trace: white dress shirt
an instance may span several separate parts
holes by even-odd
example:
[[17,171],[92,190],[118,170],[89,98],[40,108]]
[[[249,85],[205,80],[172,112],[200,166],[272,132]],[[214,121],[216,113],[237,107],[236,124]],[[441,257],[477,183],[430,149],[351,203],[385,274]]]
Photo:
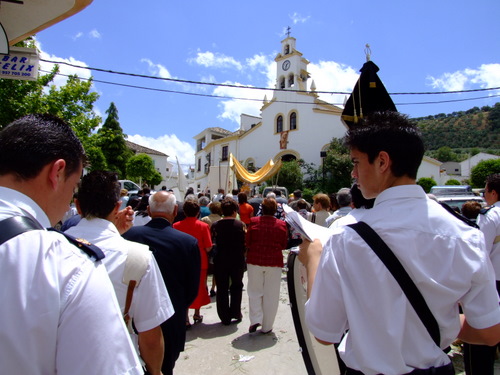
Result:
[[[43,230],[32,230],[19,235],[0,245],[0,270],[3,286],[0,290],[0,321],[2,325],[0,332],[0,372],[7,374],[83,374],[143,374],[140,363],[122,319],[112,285],[104,267],[100,262],[94,262],[83,252],[71,244],[60,233]],[[15,215],[31,216],[44,227],[50,227],[50,222],[43,210],[30,198],[14,190],[0,187],[0,221]]]

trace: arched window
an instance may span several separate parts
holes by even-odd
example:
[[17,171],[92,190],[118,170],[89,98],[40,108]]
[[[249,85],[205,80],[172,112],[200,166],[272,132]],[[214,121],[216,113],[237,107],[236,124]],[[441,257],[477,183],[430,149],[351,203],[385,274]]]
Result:
[[290,130],[294,130],[297,129],[297,116],[296,112],[292,112],[290,115]]
[[280,83],[280,89],[284,89],[285,87],[285,77],[282,77]]
[[290,46],[288,43],[286,46],[285,44],[284,54],[286,55],[290,53]]
[[294,86],[294,74],[290,74],[289,77],[289,85],[287,86],[292,87]]
[[281,115],[277,117],[276,124],[276,131],[277,133],[281,133],[283,130],[283,117]]

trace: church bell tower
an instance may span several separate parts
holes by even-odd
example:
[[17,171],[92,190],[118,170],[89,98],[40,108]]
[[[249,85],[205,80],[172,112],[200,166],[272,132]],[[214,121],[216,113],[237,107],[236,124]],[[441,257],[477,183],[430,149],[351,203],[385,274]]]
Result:
[[290,36],[290,28],[288,28],[287,37],[282,42],[281,52],[276,56],[275,60],[277,64],[277,77],[276,88],[287,90],[299,90],[303,91],[307,90],[307,80],[309,77],[307,70],[307,66],[310,62],[301,56],[303,54],[296,50],[296,39]]

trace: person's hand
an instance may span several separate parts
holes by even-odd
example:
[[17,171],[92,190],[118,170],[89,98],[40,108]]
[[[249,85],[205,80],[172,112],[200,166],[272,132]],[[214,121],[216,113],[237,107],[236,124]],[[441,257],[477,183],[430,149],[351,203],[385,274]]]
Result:
[[117,228],[120,234],[122,234],[129,230],[133,225],[134,215],[134,211],[131,206],[127,206],[127,207],[121,210],[116,214],[115,221],[115,225]]
[[314,260],[319,261],[323,247],[319,239],[315,239],[313,242],[307,241],[309,240],[304,239],[302,243],[299,246],[299,260],[307,267],[310,261],[314,259]]

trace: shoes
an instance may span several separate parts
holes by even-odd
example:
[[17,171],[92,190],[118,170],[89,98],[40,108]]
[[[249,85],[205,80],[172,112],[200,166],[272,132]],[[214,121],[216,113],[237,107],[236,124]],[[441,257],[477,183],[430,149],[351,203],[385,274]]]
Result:
[[238,314],[240,315],[237,317],[233,317],[235,323],[240,323],[242,320],[242,314]]
[[200,323],[202,323],[203,319],[203,315],[193,315],[193,320],[195,324]]
[[267,331],[266,331],[261,330],[261,332],[260,330],[261,334],[268,334],[272,332],[272,329],[271,329]]
[[210,290],[210,297],[212,297],[216,296],[216,291],[214,290]]
[[257,328],[262,325],[259,323],[257,323],[252,325],[249,328],[249,333],[253,333],[256,332]]
[[192,326],[190,322],[188,321],[190,320],[186,320],[186,330],[187,330],[191,329],[191,325]]

